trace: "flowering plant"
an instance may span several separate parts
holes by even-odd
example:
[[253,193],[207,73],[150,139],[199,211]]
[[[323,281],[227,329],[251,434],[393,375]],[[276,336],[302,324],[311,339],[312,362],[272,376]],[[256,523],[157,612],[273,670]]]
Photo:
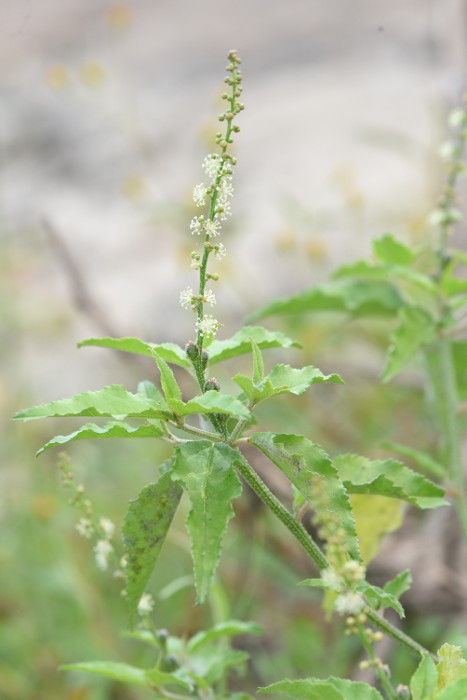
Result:
[[[149,668],[139,668],[118,662],[85,662],[66,666],[116,679],[152,691],[156,698],[249,699],[251,694],[229,692],[226,680],[228,669],[245,665],[247,653],[230,648],[226,638],[239,634],[261,632],[256,624],[232,619],[185,640],[154,628],[151,616],[155,604],[146,588],[183,493],[187,493],[191,505],[186,524],[191,541],[197,603],[205,603],[221,556],[225,530],[234,514],[232,502],[240,496],[245,482],[288,530],[311,560],[314,577],[300,583],[325,589],[327,608],[344,617],[347,633],[359,637],[368,657],[362,665],[373,669],[381,690],[343,678],[284,680],[259,689],[260,693],[284,693],[294,698],[336,700],[376,700],[402,698],[448,700],[461,700],[467,696],[466,662],[447,644],[434,656],[383,615],[388,607],[405,616],[399,598],[412,582],[407,570],[379,588],[366,580],[367,558],[362,550],[351,496],[386,497],[427,509],[446,505],[442,488],[394,459],[380,461],[347,454],[332,460],[321,447],[303,435],[251,431],[256,405],[284,394],[300,395],[316,383],[343,383],[337,374],[326,375],[314,366],[296,368],[281,363],[266,371],[262,351],[272,347],[288,348],[299,345],[282,333],[247,325],[229,339],[214,339],[222,324],[204,309],[215,304],[215,294],[206,284],[218,280],[217,273],[209,271],[209,263],[226,255],[224,245],[218,242],[222,223],[231,212],[232,176],[236,161],[229,149],[239,128],[234,122],[244,106],[238,101],[242,93],[240,61],[235,50],[229,53],[225,112],[219,117],[226,130],[215,135],[218,152],[208,155],[202,164],[208,181],[193,188],[194,203],[206,211],[194,217],[189,228],[200,244],[191,254],[191,266],[199,275],[198,289],[189,287],[180,294],[181,305],[195,314],[196,340],[189,341],[184,348],[172,343],[155,344],[135,338],[95,338],[84,341],[81,346],[99,346],[153,357],[160,373],[160,388],[146,380],[133,393],[118,384],[21,411],[15,418],[26,420],[59,416],[111,418],[104,426],[89,422],[69,435],[53,437],[39,452],[77,440],[108,438],[153,438],[172,444],[174,453],[160,466],[158,481],[144,487],[135,501],[130,501],[122,528],[123,552],[116,572],[123,580],[133,636],[157,649],[157,661]],[[76,485],[66,457],[60,460],[64,481],[74,492],[72,499],[82,512],[76,528],[85,537],[95,539],[94,551],[99,568],[106,569],[116,554],[114,525],[108,519],[94,517],[92,503]],[[409,686],[394,687],[387,664],[379,657],[375,644],[387,634],[421,659]],[[293,513],[269,489],[242,451],[246,445],[255,448],[283,473],[294,489]],[[252,358],[252,375],[235,374],[233,381],[241,391],[235,396],[221,391],[218,379],[206,375],[213,365],[249,352]],[[170,364],[185,369],[198,384],[198,394],[185,401]],[[311,509],[313,530],[305,528],[303,517]]]

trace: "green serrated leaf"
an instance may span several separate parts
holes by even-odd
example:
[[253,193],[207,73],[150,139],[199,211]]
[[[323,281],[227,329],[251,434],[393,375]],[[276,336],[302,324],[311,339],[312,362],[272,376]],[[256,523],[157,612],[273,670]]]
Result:
[[402,501],[383,496],[367,495],[352,495],[351,500],[353,513],[354,515],[362,560],[365,565],[369,563],[379,551],[380,542],[386,534],[399,528],[402,524],[404,504]]
[[125,569],[127,580],[127,599],[130,615],[130,625],[133,625],[139,601],[144,591],[155,565],[182,494],[182,487],[172,479],[170,470],[176,462],[173,456],[162,465],[166,470],[155,484],[151,484],[143,488],[136,499],[130,502],[122,529],[125,554],[127,565]]
[[460,679],[467,679],[467,662],[463,657],[462,651],[460,647],[446,643],[438,650],[437,655],[440,660],[437,665],[438,679],[437,690],[438,692]]
[[421,307],[411,306],[406,306],[399,313],[399,318],[400,322],[398,327],[391,336],[391,344],[389,348],[385,367],[382,374],[381,378],[383,382],[387,382],[403,369],[414,356],[421,347],[428,344],[434,339],[436,332],[436,327],[434,322],[430,315]]
[[187,689],[191,689],[194,685],[175,673],[169,673],[162,671],[157,668],[153,668],[145,672],[146,677],[151,684],[158,688],[166,685],[170,686],[175,685],[181,686]]
[[423,509],[437,507],[449,504],[443,497],[444,493],[443,489],[398,461],[393,459],[383,460],[371,460],[361,456],[347,454],[340,455],[334,459],[334,464],[348,492],[354,494],[371,494],[394,498],[406,501]]
[[398,613],[401,618],[405,618],[405,612],[397,597],[377,586],[369,584],[367,581],[363,581],[358,586],[358,590],[365,595],[366,599],[373,609],[383,608],[381,609],[392,608]]
[[160,426],[152,424],[134,427],[121,422],[109,422],[104,426],[100,426],[90,423],[86,424],[76,431],[65,436],[57,435],[36,452],[37,456],[46,450],[58,445],[62,445],[73,441],[85,439],[116,438],[159,438],[163,436],[164,432]]
[[287,393],[291,393],[298,395],[302,393],[312,385],[325,382],[343,383],[342,378],[338,374],[325,375],[318,369],[312,366],[309,366],[297,369],[287,365],[280,364],[275,366],[267,376],[257,385],[247,376],[239,374],[232,378],[245,393],[251,401],[256,404],[272,397]]
[[163,358],[156,354],[155,359],[159,369],[161,377],[161,385],[166,400],[168,401],[172,399],[178,400],[182,400],[182,394],[176,380],[173,372]]
[[208,391],[204,394],[194,398],[185,403],[179,400],[173,399],[168,402],[171,409],[181,417],[188,415],[202,413],[220,413],[238,416],[249,419],[250,413],[244,404],[236,398],[224,393],[213,391]]
[[81,393],[70,398],[55,401],[21,411],[15,415],[13,419],[28,420],[50,417],[79,417],[84,416],[99,417],[111,417],[121,420],[127,417],[150,418],[167,418],[171,415],[159,404],[139,394],[133,394],[129,392],[121,385],[111,385],[97,391]]
[[130,684],[150,688],[150,683],[146,676],[146,672],[142,669],[128,665],[129,664],[118,662],[103,662],[96,661],[92,662],[87,662],[68,664],[60,666],[60,670],[82,671],[106,677],[115,680]]
[[360,559],[358,544],[351,507],[347,493],[336,469],[333,465],[329,457],[320,446],[313,443],[303,436],[268,433],[254,433],[250,438],[250,442],[263,452],[280,469],[302,494],[310,504],[320,510],[325,509],[338,515],[340,523],[346,534],[346,546],[350,556],[356,559]]
[[399,241],[391,234],[387,234],[382,237],[373,241],[373,252],[376,259],[383,263],[386,263],[406,266],[411,264],[416,257],[414,252],[404,244]]
[[467,678],[463,678],[456,681],[444,689],[435,696],[435,700],[465,700],[467,697]]
[[153,383],[148,380],[144,380],[139,382],[137,388],[137,394],[141,395],[161,405],[165,406],[165,400],[162,394],[157,387]]
[[410,689],[412,696],[412,700],[424,700],[434,695],[437,685],[438,675],[435,663],[428,655],[424,655],[410,681]]
[[331,677],[324,680],[313,678],[298,680],[287,680],[280,681],[269,686],[258,689],[257,693],[270,693],[281,692],[295,698],[299,698],[302,700],[383,700],[381,694],[375,689],[365,683],[353,681],[345,679]]
[[409,590],[412,584],[412,575],[409,570],[405,570],[397,575],[391,580],[384,585],[383,590],[399,599],[402,594],[408,590]]
[[213,641],[221,637],[227,637],[246,634],[256,634],[260,635],[264,633],[261,627],[255,623],[232,620],[216,624],[208,630],[200,631],[190,639],[187,646],[190,653],[192,653],[205,644]]
[[250,318],[254,320],[278,314],[292,314],[319,311],[338,311],[347,312],[354,318],[377,316],[393,316],[404,303],[397,289],[389,282],[374,280],[346,280],[339,280],[316,286],[291,297],[280,299],[269,304],[254,313]]
[[156,344],[143,341],[138,338],[130,337],[122,338],[91,338],[78,343],[78,347],[92,346],[99,347],[103,347],[136,354],[143,355],[154,358],[156,354],[167,362],[178,365],[185,368],[190,368],[191,364],[187,358],[184,350],[178,345],[171,343]]
[[275,331],[270,331],[260,326],[245,326],[232,337],[225,340],[214,340],[209,347],[209,365],[243,354],[248,354],[251,350],[251,340],[253,340],[261,350],[278,347],[287,348],[295,347],[299,348],[302,346],[297,342],[292,340],[282,333]]
[[249,656],[247,652],[234,650],[227,646],[215,645],[206,645],[201,647],[190,655],[190,659],[191,673],[190,673],[201,687],[206,687],[211,686],[224,678],[228,669],[237,666],[243,667]]
[[183,485],[189,495],[192,506],[187,519],[187,526],[191,539],[195,581],[198,603],[203,603],[207,595],[212,579],[220,558],[223,537],[229,521],[233,516],[232,500],[238,497],[242,491],[241,483],[233,467],[237,457],[236,451],[227,445],[201,440],[188,442],[177,447],[173,469],[172,478]]
[[430,474],[440,479],[444,479],[445,474],[445,470],[443,466],[426,452],[393,442],[386,442],[381,445],[382,448],[396,452],[405,457],[414,461],[419,466],[421,470]]
[[250,337],[251,347],[253,358],[253,380],[254,384],[259,384],[263,380],[264,376],[264,365],[261,351],[258,345],[253,338]]

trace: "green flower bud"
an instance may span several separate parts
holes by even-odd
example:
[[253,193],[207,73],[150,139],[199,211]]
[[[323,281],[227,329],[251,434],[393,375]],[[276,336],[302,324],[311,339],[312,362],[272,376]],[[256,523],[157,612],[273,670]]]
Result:
[[220,390],[220,386],[215,377],[213,377],[205,382],[204,386],[204,390],[205,392],[213,390],[218,391]]
[[194,362],[198,359],[199,355],[199,346],[195,343],[193,341],[189,341],[186,345],[185,348],[186,353],[189,359],[193,362]]
[[209,360],[209,355],[207,351],[203,349],[201,358],[202,362],[202,368],[203,372],[206,368]]
[[173,655],[168,655],[161,661],[161,669],[162,671],[170,673],[176,670],[181,666],[177,658]]

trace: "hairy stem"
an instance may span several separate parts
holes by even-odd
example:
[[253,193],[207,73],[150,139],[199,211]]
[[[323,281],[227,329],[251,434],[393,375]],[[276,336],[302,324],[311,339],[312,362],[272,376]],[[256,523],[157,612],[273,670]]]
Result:
[[[239,458],[236,463],[237,469],[252,489],[269,509],[277,516],[316,564],[320,570],[328,567],[329,565],[323,552],[305,529],[282,504],[269,489],[242,454],[238,452]],[[426,649],[400,630],[368,606],[363,611],[376,627],[412,651],[420,655],[431,654]]]

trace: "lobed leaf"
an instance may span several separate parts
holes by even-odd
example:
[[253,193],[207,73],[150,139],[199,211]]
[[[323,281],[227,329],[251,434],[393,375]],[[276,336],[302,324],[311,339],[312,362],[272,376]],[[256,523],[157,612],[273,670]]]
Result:
[[436,700],[465,700],[467,697],[467,678],[462,678],[445,688],[435,696]]
[[258,345],[253,338],[250,337],[251,347],[253,358],[253,381],[256,385],[260,383],[264,378],[264,364],[261,351]]
[[348,492],[354,494],[371,494],[394,498],[406,501],[423,509],[447,505],[447,501],[443,498],[444,492],[440,487],[396,460],[392,459],[384,460],[371,460],[358,455],[347,454],[336,457],[333,462]]
[[356,559],[360,559],[358,544],[350,502],[346,491],[337,470],[333,465],[329,457],[320,446],[313,443],[303,436],[268,433],[254,433],[248,440],[264,453],[285,474],[288,479],[302,494],[311,505],[319,510],[325,509],[338,515],[340,523],[346,534],[346,544],[349,555]]
[[209,347],[209,364],[211,365],[251,351],[252,345],[252,339],[261,350],[278,347],[289,348],[294,347],[301,348],[299,343],[288,338],[285,334],[275,331],[270,331],[260,326],[245,326],[232,337],[225,340],[214,340]]
[[412,700],[424,700],[433,696],[436,690],[438,677],[436,666],[433,660],[426,653],[422,658],[410,681],[410,689],[412,696]]
[[187,526],[191,539],[195,581],[198,603],[204,602],[220,558],[223,537],[229,521],[233,516],[232,500],[240,495],[242,488],[241,483],[233,467],[237,457],[236,451],[227,445],[204,440],[190,441],[177,447],[173,466],[172,479],[182,484],[189,496],[192,506],[187,519]]
[[145,675],[149,682],[157,688],[167,685],[178,685],[190,690],[194,685],[181,677],[181,674],[176,673],[170,673],[162,671],[158,668],[153,668],[145,671]]
[[414,261],[416,256],[412,249],[411,249],[390,234],[387,234],[382,237],[373,241],[373,252],[377,260],[384,263],[399,265],[409,265]]
[[319,311],[338,311],[347,312],[354,318],[377,316],[393,316],[404,303],[396,287],[385,281],[374,280],[344,279],[318,285],[293,296],[280,299],[268,304],[254,313],[249,319],[254,320],[278,314],[290,314]]
[[181,400],[182,398],[182,394],[176,380],[173,372],[165,361],[156,354],[155,359],[160,372],[161,382],[162,389],[166,400],[168,401],[172,399]]
[[386,583],[383,588],[384,591],[398,598],[405,592],[410,589],[413,580],[410,570],[405,570],[397,575],[391,580]]
[[78,347],[92,346],[99,347],[103,347],[136,354],[143,355],[154,358],[157,355],[166,361],[180,366],[186,368],[190,368],[191,364],[187,358],[185,351],[178,345],[171,343],[156,344],[146,342],[134,337],[114,338],[93,338],[82,341],[78,343]]
[[168,401],[170,407],[177,415],[182,417],[188,415],[202,413],[202,414],[211,413],[222,413],[246,418],[250,418],[250,413],[244,404],[235,397],[215,391],[208,391],[204,394],[194,398],[185,403],[180,400],[172,399]]
[[194,635],[189,641],[187,646],[190,653],[192,653],[205,644],[213,641],[221,637],[227,637],[246,634],[256,634],[260,635],[264,633],[261,627],[255,623],[235,620],[227,620],[229,621],[219,623],[207,630],[203,630]]
[[62,445],[73,441],[85,439],[118,438],[160,438],[165,434],[162,428],[156,424],[147,424],[134,427],[122,422],[115,421],[107,423],[104,427],[89,422],[77,430],[65,436],[61,435],[56,436],[39,449],[36,454],[37,456],[46,450],[58,445]]
[[437,666],[438,678],[437,691],[441,690],[460,679],[467,679],[467,662],[463,657],[462,651],[460,647],[446,643],[438,650],[437,655],[440,660]]
[[381,378],[383,382],[387,382],[403,369],[414,356],[421,347],[428,344],[434,339],[436,332],[436,327],[432,318],[423,308],[415,306],[406,306],[399,313],[400,324],[391,336],[391,344],[389,348],[385,367],[382,374]]
[[157,482],[144,487],[135,500],[130,501],[129,506],[122,529],[125,553],[127,582],[126,592],[130,615],[130,625],[133,625],[139,601],[144,591],[155,565],[182,494],[182,487],[171,479],[171,471],[176,459],[172,457],[163,464],[166,469]]
[[146,674],[145,670],[124,663],[107,661],[93,661],[62,665],[59,669],[64,670],[83,671],[103,676],[115,680],[148,688],[151,686]]
[[401,618],[405,618],[405,612],[397,597],[381,588],[377,586],[369,584],[367,581],[362,581],[358,586],[358,590],[364,594],[366,599],[373,609],[383,608],[384,609],[391,607],[398,613]]
[[59,400],[23,410],[15,415],[13,419],[29,420],[48,417],[67,417],[96,416],[112,417],[118,420],[128,417],[151,418],[165,418],[171,415],[164,406],[139,394],[133,394],[129,392],[121,385],[109,385],[100,390],[91,392],[85,392],[66,399]]
[[365,683],[338,678],[332,677],[324,680],[313,678],[298,680],[282,680],[266,687],[259,688],[257,693],[273,693],[280,692],[302,700],[351,700],[383,700],[382,695],[375,689]]
[[380,543],[385,535],[398,529],[402,524],[404,503],[397,499],[374,495],[353,495],[351,499],[352,509],[355,520],[356,528],[362,560],[365,565],[369,563],[378,552]]
[[259,384],[255,384],[250,378],[240,374],[233,377],[233,379],[240,387],[251,401],[256,404],[266,399],[286,393],[301,394],[313,384],[327,382],[343,383],[342,378],[338,374],[325,375],[318,369],[312,366],[309,366],[298,369],[292,367],[288,365],[278,364],[271,371]]
[[440,462],[439,462],[426,452],[397,443],[390,442],[386,442],[381,445],[384,449],[396,452],[405,457],[414,461],[419,466],[422,471],[427,472],[442,480],[445,476],[445,469]]

